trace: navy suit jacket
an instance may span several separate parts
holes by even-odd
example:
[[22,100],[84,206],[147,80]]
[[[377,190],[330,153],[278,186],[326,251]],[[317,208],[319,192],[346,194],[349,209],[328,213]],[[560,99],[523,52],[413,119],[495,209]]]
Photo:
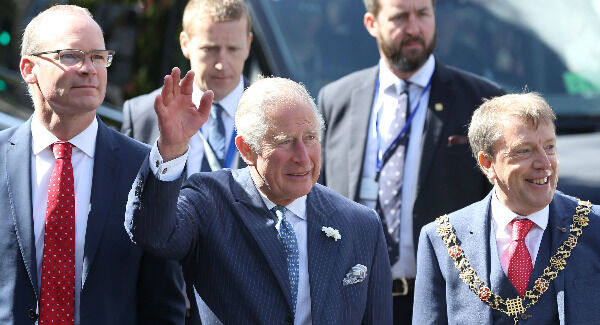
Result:
[[[453,261],[449,256],[445,244],[436,232],[437,224],[432,222],[423,228],[419,243],[413,320],[413,324],[513,324],[513,320],[507,316],[491,309],[488,305],[480,300],[459,277]],[[600,324],[600,296],[597,291],[600,286],[600,206],[594,205],[589,215],[589,225],[584,228],[577,245],[572,251],[565,268],[552,282],[549,288],[535,305],[526,311],[527,320],[519,319],[519,324]],[[495,235],[491,234],[493,221],[490,212],[491,192],[485,199],[449,215],[449,221],[453,226],[460,245],[471,266],[486,285],[504,298],[513,298],[519,295],[502,270],[498,256]],[[533,287],[533,283],[542,273],[544,268],[548,266],[550,257],[569,235],[569,228],[578,201],[574,198],[563,194],[557,191],[549,207],[549,222],[543,236],[529,284],[528,290]],[[568,230],[563,233],[560,228]]]
[[[482,99],[501,95],[505,93],[494,84],[470,73],[446,66],[436,60],[432,81],[422,143],[421,158],[413,212],[413,236],[415,243],[422,227],[440,215],[454,211],[483,198],[491,188],[490,183],[478,169],[472,156],[466,135],[473,111],[482,103]],[[359,200],[364,157],[379,69],[375,66],[348,75],[322,88],[318,98],[319,107],[325,119],[326,127],[322,142],[322,184],[355,201]],[[447,140],[450,136],[454,136],[452,141]]]
[[[272,214],[266,207],[253,183],[248,168],[195,174],[188,179],[179,193],[182,181],[164,182],[157,180],[151,172],[146,161],[142,167],[129,197],[125,223],[134,241],[154,254],[180,260],[188,283],[192,282],[202,298],[224,324],[284,324],[293,322],[287,266],[284,249],[277,236]],[[375,212],[348,200],[320,185],[315,185],[307,197],[307,232],[308,266],[313,324],[391,324],[392,308],[390,267],[380,221]],[[367,277],[360,283],[344,286],[342,281],[351,268],[360,263],[367,267]],[[321,231],[322,225],[339,229],[342,238],[336,242]]]
[[[131,243],[123,227],[123,217],[128,193],[142,160],[147,155],[149,148],[112,130],[98,119],[98,127],[90,203],[84,249],[80,306],[80,324],[182,324],[185,316],[185,303],[181,290],[183,279],[181,268],[177,263],[149,255]],[[30,120],[22,125],[0,132],[0,324],[34,324],[39,294],[37,282],[36,249],[34,242],[31,189],[32,184],[30,167],[32,153]]]

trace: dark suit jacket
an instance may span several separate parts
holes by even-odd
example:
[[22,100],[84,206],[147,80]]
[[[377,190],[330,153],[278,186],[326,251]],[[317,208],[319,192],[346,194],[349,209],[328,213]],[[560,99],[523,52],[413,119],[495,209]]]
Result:
[[[154,101],[156,97],[160,92],[162,88],[158,88],[150,93],[138,96],[125,101],[123,105],[123,123],[121,128],[121,132],[130,137],[147,144],[152,145],[159,136],[158,119],[154,109]],[[239,154],[236,167],[241,168],[247,166]],[[246,78],[243,78],[244,88],[247,88],[250,84]]]
[[[272,215],[263,202],[251,179],[249,169],[231,170],[195,174],[188,179],[179,194],[181,181],[159,182],[150,171],[147,161],[142,167],[129,198],[126,216],[126,227],[132,234],[132,239],[141,246],[158,255],[181,260],[188,283],[192,282],[205,302],[224,324],[284,324],[293,322],[287,266],[283,247],[277,236]],[[307,196],[307,231],[308,265],[313,324],[391,324],[392,301],[390,268],[380,221],[375,212],[348,200],[320,185],[316,185]],[[367,267],[367,277],[360,283],[344,286],[342,281],[351,268],[360,263]],[[336,242],[323,233],[321,226],[328,226],[339,230],[342,238]]]
[[[413,324],[513,324],[513,320],[507,316],[491,309],[458,277],[458,273],[444,243],[436,232],[437,224],[432,222],[423,228],[419,242]],[[594,205],[589,216],[589,225],[584,228],[576,246],[572,251],[565,268],[551,284],[549,288],[535,305],[525,312],[531,317],[524,321],[520,319],[518,324],[600,324],[600,297],[597,292],[600,287],[600,206]],[[494,292],[505,298],[515,298],[518,294],[502,270],[497,251],[495,236],[491,231],[492,218],[490,212],[491,193],[485,199],[449,215],[449,221],[453,226],[461,247],[471,266],[486,285]],[[534,280],[538,278],[549,264],[550,257],[567,238],[577,202],[575,198],[563,194],[557,191],[549,207],[549,220],[537,255],[528,290],[533,287]],[[566,228],[567,232],[562,232],[558,228]]]
[[[472,113],[482,102],[482,99],[504,94],[502,90],[493,84],[475,75],[446,66],[436,60],[432,82],[422,144],[422,152],[413,217],[413,237],[415,241],[422,226],[433,220],[438,216],[458,209],[483,198],[491,188],[489,182],[478,169],[472,156],[466,136]],[[326,130],[322,142],[322,157],[321,182],[328,187],[353,200],[358,202],[363,168],[363,161],[378,74],[378,65],[349,75],[324,87],[319,93],[318,102],[326,124]],[[459,135],[457,143],[449,145],[448,138],[453,135]],[[434,108],[442,104],[444,109],[439,111]]]
[[[149,148],[110,129],[99,120],[90,203],[84,250],[80,304],[80,324],[182,324],[185,316],[185,305],[181,289],[183,280],[180,265],[145,253],[131,242],[123,228],[123,216],[128,192],[143,158],[147,155]],[[36,249],[34,242],[31,194],[31,119],[22,125],[0,132],[0,274],[0,324],[34,324],[35,314],[39,296],[37,282]]]

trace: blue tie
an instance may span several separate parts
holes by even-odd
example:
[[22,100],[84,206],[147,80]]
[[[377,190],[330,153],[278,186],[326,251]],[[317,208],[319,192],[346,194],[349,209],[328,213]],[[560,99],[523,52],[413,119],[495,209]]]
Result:
[[211,147],[221,166],[224,167],[225,143],[225,128],[222,117],[223,107],[218,103],[213,103],[213,109],[211,109],[211,114],[215,122],[209,134],[208,141]]
[[282,206],[276,206],[271,210],[277,215],[277,222],[276,227],[281,241],[285,249],[287,262],[292,300],[293,312],[295,314],[298,289],[299,273],[299,251],[296,236],[293,227],[285,217],[286,208]]

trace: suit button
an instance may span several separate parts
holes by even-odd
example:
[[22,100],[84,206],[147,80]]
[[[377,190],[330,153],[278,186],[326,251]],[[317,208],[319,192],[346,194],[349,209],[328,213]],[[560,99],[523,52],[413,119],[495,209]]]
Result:
[[32,320],[37,320],[38,316],[35,311],[36,310],[30,309],[29,309],[28,313],[28,317]]

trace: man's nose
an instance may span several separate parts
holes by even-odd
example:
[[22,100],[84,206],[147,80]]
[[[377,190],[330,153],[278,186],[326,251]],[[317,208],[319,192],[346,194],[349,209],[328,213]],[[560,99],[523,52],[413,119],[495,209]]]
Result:
[[220,71],[224,69],[227,61],[227,54],[225,49],[221,49],[218,53],[217,59],[214,68]]
[[549,155],[544,149],[545,148],[539,148],[537,151],[533,166],[537,169],[547,169],[551,168],[552,164]]
[[420,30],[419,22],[418,21],[417,16],[413,14],[409,14],[405,24],[404,26],[404,30],[405,34],[411,35],[415,35],[419,34]]
[[78,70],[83,73],[96,73],[97,71],[96,72],[97,67],[96,66],[93,62],[91,56],[85,55],[82,62],[81,61],[80,66]]
[[294,146],[294,160],[299,163],[304,163],[310,160],[308,152],[308,149],[306,145],[303,141],[296,141],[295,145]]

